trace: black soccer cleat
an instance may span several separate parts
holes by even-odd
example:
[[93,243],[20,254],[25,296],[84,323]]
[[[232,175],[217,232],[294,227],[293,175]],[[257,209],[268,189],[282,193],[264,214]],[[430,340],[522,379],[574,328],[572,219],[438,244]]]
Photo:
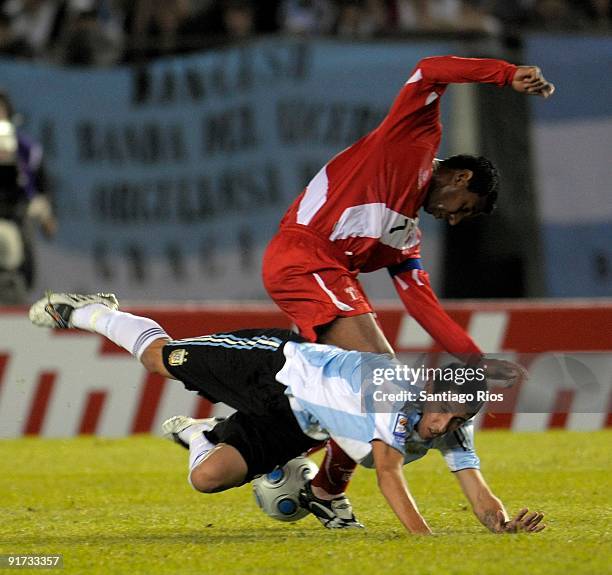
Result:
[[311,483],[309,480],[300,492],[299,499],[301,506],[311,512],[327,529],[364,528],[364,525],[357,520],[352,511],[352,506],[349,500],[346,496],[342,495],[331,500],[324,500],[315,496],[312,491]]

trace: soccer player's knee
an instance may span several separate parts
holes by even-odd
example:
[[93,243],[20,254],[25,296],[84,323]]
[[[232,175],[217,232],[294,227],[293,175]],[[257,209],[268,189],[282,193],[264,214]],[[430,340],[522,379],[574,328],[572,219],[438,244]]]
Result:
[[221,476],[208,466],[204,465],[201,465],[194,468],[189,475],[189,481],[193,488],[202,493],[214,493],[222,490],[224,486],[224,482]]

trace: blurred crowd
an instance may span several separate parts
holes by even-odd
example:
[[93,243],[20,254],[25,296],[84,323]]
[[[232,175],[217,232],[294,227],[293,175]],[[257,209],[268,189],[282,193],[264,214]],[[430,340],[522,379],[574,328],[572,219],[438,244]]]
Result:
[[318,35],[355,39],[432,34],[475,34],[511,38],[523,30],[533,29],[549,31],[611,31],[612,0],[271,0],[260,2],[252,0],[0,0],[0,52],[18,57],[40,59],[70,65],[110,65],[122,62],[139,62],[153,57],[201,50],[266,34],[281,34],[307,36]]

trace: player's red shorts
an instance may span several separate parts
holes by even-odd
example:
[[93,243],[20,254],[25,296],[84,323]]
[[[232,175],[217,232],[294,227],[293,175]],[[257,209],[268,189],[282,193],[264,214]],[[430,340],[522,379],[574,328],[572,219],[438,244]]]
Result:
[[358,272],[349,270],[347,257],[337,246],[308,227],[295,224],[283,227],[271,241],[264,255],[263,262],[263,281],[266,289],[275,302],[291,319],[299,329],[302,336],[313,342],[317,339],[315,328],[329,324],[337,317],[346,317],[373,312],[372,308],[360,284],[356,278]]

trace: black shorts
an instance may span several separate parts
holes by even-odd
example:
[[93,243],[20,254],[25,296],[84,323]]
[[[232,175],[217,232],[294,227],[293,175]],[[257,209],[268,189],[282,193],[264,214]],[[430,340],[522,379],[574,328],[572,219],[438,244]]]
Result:
[[294,458],[319,443],[304,434],[298,424],[285,394],[285,386],[276,380],[275,376],[285,363],[283,348],[286,341],[305,341],[300,336],[287,330],[275,329],[250,329],[171,341],[163,347],[164,363],[168,371],[185,385],[186,389],[194,391],[214,403],[223,402],[238,411],[205,435],[213,442],[230,444],[241,453],[248,466],[247,481],[260,474],[266,473]]
[[225,420],[219,423],[210,432],[205,432],[205,436],[213,443],[226,443],[237,449],[245,461],[248,469],[245,482],[249,482],[255,477],[269,472],[298,456],[303,454],[313,447],[322,443],[305,435],[296,420],[287,400],[286,405],[267,416],[249,416],[239,412],[235,413]]

